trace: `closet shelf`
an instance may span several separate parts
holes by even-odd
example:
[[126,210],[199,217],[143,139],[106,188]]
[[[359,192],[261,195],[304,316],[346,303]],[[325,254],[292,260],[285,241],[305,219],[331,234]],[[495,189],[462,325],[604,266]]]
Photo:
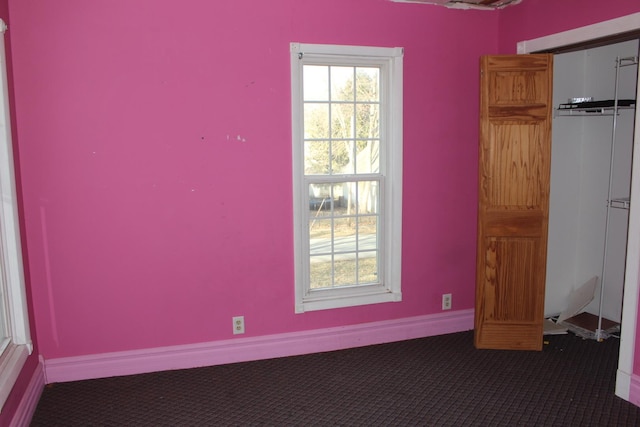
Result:
[[635,108],[636,100],[634,99],[620,99],[616,104],[615,100],[592,101],[586,102],[560,104],[558,108],[555,111],[555,116],[610,116],[614,115],[615,111],[633,109]]

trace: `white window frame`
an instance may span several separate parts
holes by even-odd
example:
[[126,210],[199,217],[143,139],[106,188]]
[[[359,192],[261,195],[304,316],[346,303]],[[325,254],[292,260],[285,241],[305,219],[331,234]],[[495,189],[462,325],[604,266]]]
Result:
[[[312,311],[370,304],[401,301],[402,200],[403,110],[403,48],[290,43],[292,114],[293,193],[294,209],[295,313]],[[381,234],[379,238],[380,261],[379,270],[380,284],[355,286],[311,291],[309,283],[309,266],[310,252],[308,242],[308,227],[305,214],[309,209],[309,191],[304,180],[303,77],[303,68],[305,64],[364,66],[379,66],[381,71],[381,142],[380,146],[381,200],[380,208],[382,221]]]
[[1,199],[0,212],[0,257],[2,277],[0,292],[4,293],[5,313],[5,333],[8,337],[8,342],[0,355],[0,408],[3,407],[28,357],[33,351],[30,333],[26,300],[25,286],[15,182],[11,130],[4,33],[8,27],[0,18],[0,31],[2,35],[0,42],[0,108],[0,195]]

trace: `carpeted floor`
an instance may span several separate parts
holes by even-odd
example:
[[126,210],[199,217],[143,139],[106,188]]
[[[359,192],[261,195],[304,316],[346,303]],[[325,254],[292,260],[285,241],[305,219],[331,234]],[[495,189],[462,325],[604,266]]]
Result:
[[476,350],[473,346],[473,331],[325,353],[203,368],[65,383],[52,384],[45,387],[31,426],[312,426],[640,426],[640,409],[614,395],[615,379],[619,341],[613,337],[601,343],[569,335],[545,337],[548,342],[542,352]]

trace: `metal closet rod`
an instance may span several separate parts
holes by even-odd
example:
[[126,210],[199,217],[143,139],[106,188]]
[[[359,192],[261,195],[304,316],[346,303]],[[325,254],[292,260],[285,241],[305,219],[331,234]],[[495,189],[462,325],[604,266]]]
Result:
[[610,154],[610,164],[606,215],[605,232],[602,271],[600,285],[600,295],[598,319],[598,325],[596,331],[595,337],[598,342],[605,338],[602,328],[602,317],[604,290],[606,282],[606,267],[608,244],[608,233],[609,229],[611,204],[612,182],[614,163],[616,132],[617,122],[618,104],[619,94],[618,96],[619,74],[620,67],[638,64],[638,56],[631,57],[616,57],[616,67],[614,95],[614,108],[611,145]]

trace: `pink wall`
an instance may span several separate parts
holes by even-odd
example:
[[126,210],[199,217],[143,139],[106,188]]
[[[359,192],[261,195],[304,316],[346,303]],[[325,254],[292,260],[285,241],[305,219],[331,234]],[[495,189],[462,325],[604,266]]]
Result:
[[[308,2],[281,0],[268,2],[132,0],[43,2],[10,0],[18,125],[28,246],[40,350],[45,359],[230,339],[232,315],[245,315],[248,337],[439,313],[442,293],[452,293],[454,310],[473,308],[474,294],[476,210],[478,56],[496,50],[498,14],[454,11],[439,7],[374,0]],[[294,42],[404,46],[405,52],[403,302],[294,315],[292,233],[289,43]]]
[[[497,13],[451,10],[433,6],[366,0],[317,4],[290,0],[272,2],[192,1],[177,7],[174,2],[144,0],[46,3],[24,0],[10,2],[19,144],[35,318],[42,355],[49,358],[231,339],[230,316],[244,314],[249,336],[306,330],[440,312],[440,294],[452,292],[455,309],[473,308],[475,234],[477,109],[477,59],[481,54],[510,51],[517,41],[638,11],[637,2],[625,0],[603,9],[598,1],[568,0],[553,5],[562,13],[548,13],[548,2],[530,0]],[[293,310],[288,45],[290,41],[405,46],[405,152],[403,302],[294,315]]]
[[[0,413],[0,426],[8,425],[18,410],[23,401],[33,375],[39,363],[38,359],[39,355],[35,326],[33,309],[29,313],[29,317],[31,325],[32,341],[34,347],[34,351],[27,359]],[[9,88],[9,93],[10,109],[12,121],[11,125],[14,135],[16,128],[16,119],[14,99],[11,42],[11,32],[7,31],[4,36],[7,64],[7,73]],[[20,189],[19,150],[17,137],[13,136],[13,143],[14,158],[16,161],[16,183],[18,191],[18,198],[21,198]],[[11,27],[8,8],[8,0],[0,0],[0,18]],[[27,299],[29,307],[32,308],[31,291],[29,284],[29,277],[27,273],[25,278],[27,285]],[[23,245],[24,254],[23,255],[25,264],[28,263],[26,251],[26,245]],[[23,217],[21,217],[21,225],[24,231]]]
[[525,0],[516,7],[508,7],[501,11],[499,21],[499,42],[500,54],[516,53],[516,42],[527,40],[572,29],[635,13],[640,11],[640,2],[636,0],[617,0],[613,1],[591,0]]

